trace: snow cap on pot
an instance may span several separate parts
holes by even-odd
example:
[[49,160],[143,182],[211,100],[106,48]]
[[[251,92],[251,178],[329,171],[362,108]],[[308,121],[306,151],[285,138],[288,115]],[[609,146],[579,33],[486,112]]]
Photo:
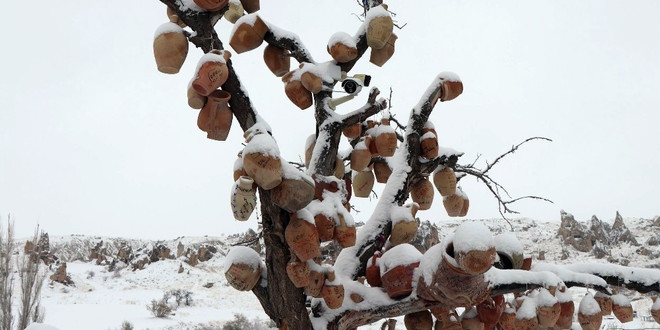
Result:
[[409,244],[400,244],[385,252],[380,259],[380,267],[382,284],[390,298],[397,299],[401,299],[409,295],[412,291],[412,284],[414,271],[419,265],[422,255],[415,247]]
[[198,62],[192,84],[193,89],[200,95],[207,96],[224,84],[228,80],[229,72],[226,63],[232,55],[228,50],[219,50],[215,49],[202,56]]
[[546,328],[550,328],[554,326],[559,318],[561,314],[561,306],[557,298],[551,294],[548,290],[544,288],[540,288],[536,297],[536,300],[538,308],[538,317],[539,325]]
[[249,14],[241,17],[236,21],[230,36],[229,44],[238,54],[255,49],[260,46],[267,31],[268,31],[268,27],[264,21],[256,14]]
[[345,63],[353,60],[357,58],[358,52],[355,40],[352,36],[347,33],[343,32],[337,32],[331,36],[329,42],[328,40],[327,49],[328,53],[332,56],[334,60],[340,63]]
[[590,293],[587,293],[582,299],[579,306],[578,311],[578,321],[582,329],[589,330],[598,330],[602,322],[602,315],[601,309],[598,303]]
[[632,322],[633,318],[633,309],[629,298],[622,294],[616,294],[611,297],[612,301],[612,306],[613,304],[612,310],[617,319],[622,323]]
[[524,248],[522,244],[515,234],[511,232],[507,232],[494,236],[494,240],[495,246],[499,259],[500,268],[505,269],[522,269],[522,267],[524,256]]
[[257,123],[245,132],[244,136],[246,136],[247,144],[243,151],[243,167],[247,174],[254,180],[257,185],[266,190],[269,190],[279,185],[282,181],[283,170],[282,169],[282,163],[279,156],[280,152],[276,142],[269,134],[261,132],[266,132],[266,128],[261,123]]
[[470,274],[481,274],[487,271],[492,265],[496,256],[494,240],[490,230],[482,224],[475,222],[465,222],[457,228],[453,238],[454,256],[460,268]]
[[369,47],[376,49],[381,49],[386,45],[393,31],[393,21],[391,16],[387,9],[386,4],[371,8],[368,12],[365,19],[365,24],[367,24],[366,34]]
[[236,246],[231,248],[225,259],[224,265],[225,275],[229,284],[237,290],[242,291],[247,291],[252,290],[259,280],[265,268],[258,253],[249,247],[241,246]]
[[413,202],[414,203],[409,203],[404,206],[393,205],[389,213],[391,218],[392,226],[391,234],[389,240],[392,245],[397,246],[397,245],[407,243],[413,240],[417,233],[418,227],[418,223],[414,217],[413,212],[416,212],[419,207],[418,204]]
[[537,306],[535,300],[531,298],[525,298],[516,313],[516,317],[515,321],[516,329],[523,330],[533,330],[538,329],[539,324],[537,317]]
[[153,50],[158,70],[163,73],[172,74],[178,73],[187,56],[188,50],[188,40],[184,34],[182,28],[176,23],[179,17],[173,14],[170,18],[171,22],[165,23],[158,27],[154,35]]

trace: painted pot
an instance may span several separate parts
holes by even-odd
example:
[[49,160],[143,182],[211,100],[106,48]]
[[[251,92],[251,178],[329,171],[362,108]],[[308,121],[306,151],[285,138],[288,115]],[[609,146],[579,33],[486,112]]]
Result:
[[344,298],[344,287],[342,284],[338,284],[332,283],[336,280],[335,276],[334,271],[330,271],[325,275],[327,275],[327,279],[322,289],[322,295],[325,302],[329,309],[336,309],[342,306]]
[[339,225],[335,226],[334,234],[334,238],[340,245],[343,248],[354,246],[356,242],[356,227],[347,225],[344,218],[342,214],[338,214]]
[[353,193],[355,197],[365,198],[369,196],[373,188],[374,182],[374,174],[370,170],[358,172],[353,178]]
[[229,74],[228,68],[226,62],[231,57],[231,53],[227,51],[213,50],[206,54],[200,59],[196,73],[192,85],[193,89],[199,94],[205,96],[209,95],[221,86],[227,81]]
[[449,217],[456,217],[460,216],[463,209],[463,205],[464,201],[463,197],[457,194],[446,196],[443,199],[443,205]]
[[377,261],[380,257],[380,253],[377,253],[372,256],[365,271],[366,280],[368,284],[373,287],[378,287],[382,286],[382,283],[380,273],[380,268],[377,263]]
[[315,224],[317,231],[319,235],[319,240],[322,242],[326,242],[332,240],[334,236],[335,226],[335,222],[333,217],[330,217],[322,213],[319,213],[314,216]]
[[393,156],[396,150],[398,141],[395,131],[391,127],[389,123],[389,119],[381,119],[381,127],[378,128],[379,134],[375,138],[376,147],[379,154],[383,157],[389,157]]
[[393,21],[390,15],[379,15],[369,20],[366,33],[368,46],[375,49],[380,49],[384,47],[387,43],[392,33],[393,29]]
[[[388,180],[392,172],[392,170],[387,163],[388,162],[382,161],[378,161],[373,163],[374,172],[376,180],[376,182],[381,183],[386,183]],[[372,141],[372,145],[374,144]]]
[[288,225],[285,230],[285,239],[288,245],[295,254],[300,260],[305,261],[321,255],[319,244],[320,244],[316,227],[311,223],[305,220],[298,218],[295,213],[292,214]]
[[309,279],[310,270],[307,261],[302,261],[298,259],[293,255],[292,258],[287,265],[286,268],[287,275],[296,288],[301,288],[309,285]]
[[271,198],[274,203],[287,211],[291,213],[296,212],[309,204],[314,199],[314,183],[302,177],[297,179],[284,178],[280,184],[271,190]]
[[401,299],[407,297],[412,291],[412,282],[414,270],[419,266],[419,261],[411,264],[397,266],[389,270],[381,277],[382,283],[389,297],[393,299]]
[[225,272],[225,276],[229,284],[235,289],[241,291],[247,291],[252,290],[259,280],[261,273],[261,267],[254,268],[249,265],[241,263],[235,263],[230,266],[230,268]]
[[235,183],[232,189],[231,200],[231,207],[235,220],[244,221],[248,220],[256,206],[257,199],[256,198],[256,193],[253,187],[253,180],[249,177],[245,176],[241,176]]
[[207,132],[207,138],[220,141],[224,141],[227,139],[233,119],[233,114],[228,105],[231,96],[228,92],[220,90],[216,90],[209,95],[206,103],[198,115],[197,125],[202,131]]
[[371,154],[368,148],[365,143],[365,139],[360,137],[360,140],[351,153],[350,160],[350,168],[355,171],[363,171],[369,164],[371,160]]
[[432,159],[437,157],[439,153],[439,146],[437,136],[431,132],[427,132],[422,135],[420,143],[421,153],[422,157],[428,159]]
[[322,298],[322,291],[325,281],[325,273],[312,269],[311,268],[309,275],[309,282],[307,286],[305,286],[305,294],[312,297],[318,298]]
[[539,325],[546,328],[550,328],[554,326],[558,320],[561,315],[561,303],[557,302],[550,306],[538,306],[537,312]]
[[414,239],[417,233],[418,227],[418,222],[414,219],[410,219],[408,220],[404,220],[398,221],[393,225],[389,239],[390,243],[394,246],[410,242]]
[[449,196],[455,194],[457,185],[457,179],[453,169],[449,167],[445,167],[444,169],[435,172],[433,177],[433,181],[435,186],[442,196]]
[[433,202],[434,192],[434,188],[432,183],[428,179],[424,179],[419,182],[412,187],[411,192],[411,199],[419,205],[419,210],[427,210],[431,208]]
[[555,324],[559,329],[571,329],[573,321],[573,317],[575,309],[574,301],[570,300],[571,301],[561,302],[560,305],[561,309],[560,311],[560,315]]

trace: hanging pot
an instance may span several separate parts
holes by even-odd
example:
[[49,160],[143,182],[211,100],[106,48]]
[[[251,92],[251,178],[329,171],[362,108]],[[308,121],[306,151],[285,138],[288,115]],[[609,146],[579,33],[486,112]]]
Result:
[[360,136],[362,131],[362,127],[361,123],[356,123],[345,127],[342,131],[343,135],[351,140]]
[[353,149],[351,153],[350,160],[350,168],[355,171],[363,171],[369,164],[371,160],[371,153],[366,145],[364,137],[362,137]]
[[248,13],[252,13],[258,11],[260,8],[260,1],[258,0],[240,0],[240,1],[242,5]]
[[327,50],[334,60],[339,63],[344,63],[349,62],[357,58],[358,52],[355,42],[352,36],[347,33],[343,32],[337,32],[331,37],[329,42],[327,46]]
[[599,292],[598,293],[597,292],[593,298],[594,299],[595,299],[599,306],[601,311],[601,315],[605,316],[607,315],[611,315],[612,313],[612,300],[610,296]]
[[187,90],[188,105],[192,108],[195,109],[202,109],[205,103],[207,98],[197,93],[192,86],[189,86]]
[[582,300],[578,309],[578,321],[583,330],[599,330],[602,323],[602,311],[598,312],[599,304],[590,294],[587,294]]
[[612,310],[615,316],[621,323],[625,323],[633,321],[633,309],[629,299],[625,296],[621,294],[617,294],[612,297]]
[[420,139],[420,144],[421,154],[423,158],[429,159],[433,159],[437,157],[439,153],[439,147],[436,135],[431,132],[426,132],[428,133],[424,133]]
[[393,55],[395,51],[395,43],[398,37],[393,33],[390,36],[390,37],[384,46],[380,49],[371,48],[370,62],[380,67],[382,67]]
[[377,135],[375,138],[376,147],[379,154],[383,157],[389,157],[393,156],[396,150],[398,141],[394,129],[390,126],[389,119],[382,119],[381,124],[377,129]]
[[153,44],[153,50],[158,70],[163,73],[170,74],[174,74],[178,73],[186,59],[188,51],[188,40],[184,34],[182,28],[177,24],[178,16],[172,15],[169,22],[162,25],[157,29]]
[[245,176],[241,176],[235,183],[232,189],[231,200],[231,207],[235,220],[244,221],[248,220],[256,205],[256,193],[253,187],[253,180],[249,177]]
[[313,102],[313,97],[312,93],[305,88],[300,80],[290,80],[285,83],[285,93],[291,102],[302,110],[306,109],[312,106]]
[[335,240],[337,241],[342,248],[350,247],[355,245],[356,241],[356,229],[354,225],[347,225],[344,217],[340,212],[338,215],[339,225],[335,226],[334,235]]
[[322,213],[319,213],[314,216],[315,224],[319,237],[320,242],[326,242],[332,240],[334,236],[335,226],[335,222],[333,217],[330,217]]
[[225,10],[224,17],[225,19],[233,24],[241,17],[242,17],[244,13],[244,9],[241,3],[236,1],[232,1],[230,2],[229,3],[229,7],[226,12]]
[[368,284],[372,287],[381,287],[382,283],[380,273],[380,268],[378,265],[377,261],[380,257],[380,253],[376,252],[369,261],[367,267],[365,271],[365,276]]
[[460,216],[463,208],[464,199],[459,194],[452,194],[454,195],[445,196],[443,199],[443,204],[448,216],[452,217],[456,217]]
[[286,227],[285,232],[285,239],[288,245],[299,259],[305,261],[321,255],[319,244],[320,244],[317,231],[314,224],[304,219],[299,218],[296,213],[292,213],[290,219],[289,223]]
[[464,217],[467,215],[469,208],[469,199],[467,195],[463,192],[462,191],[463,205],[459,214],[459,217]]
[[228,51],[212,50],[201,58],[198,64],[192,86],[197,93],[204,96],[208,96],[227,81],[229,73],[226,62],[231,57],[231,53]]
[[441,195],[445,197],[455,194],[457,185],[457,179],[453,169],[449,167],[445,167],[444,169],[435,172],[433,179],[434,184]]
[[426,178],[425,178],[413,186],[411,190],[411,197],[413,201],[419,205],[419,210],[427,210],[431,208],[433,202],[434,192],[434,188],[430,181]]
[[313,94],[317,94],[323,89],[323,83],[322,78],[309,71],[307,71],[301,74],[301,82],[304,88]]
[[289,278],[296,288],[301,288],[309,285],[309,281],[310,269],[307,261],[302,261],[295,257],[293,254],[292,257],[286,267],[286,271]]
[[335,283],[336,278],[334,271],[329,271],[326,273],[327,279],[322,289],[322,295],[325,302],[329,309],[336,309],[342,306],[344,298],[344,286],[340,283]]
[[289,51],[269,44],[265,47],[263,57],[265,63],[271,72],[277,77],[281,77],[288,73],[290,69],[290,62],[291,56]]
[[325,281],[325,273],[319,270],[312,268],[309,274],[309,282],[304,291],[306,295],[316,298],[322,298],[322,291]]
[[515,324],[516,314],[516,310],[513,308],[509,306],[509,307],[505,308],[500,317],[498,321],[498,325],[504,330],[516,330]]
[[221,141],[225,141],[229,133],[233,118],[233,114],[228,105],[228,102],[232,95],[227,92],[222,90],[216,90],[209,95],[206,103],[198,115],[198,127],[203,131],[207,132],[207,138]]
[[[168,19],[170,19],[171,22],[176,23],[179,27],[184,28],[187,26],[178,16],[178,14],[168,6],[166,11]],[[175,18],[171,17],[173,16],[177,16]]]
[[235,289],[241,291],[247,291],[252,290],[257,283],[261,277],[261,267],[259,266],[255,267],[244,263],[239,263],[234,263],[226,270],[225,275],[228,283]]
[[433,330],[433,318],[431,313],[427,310],[422,310],[422,311],[406,314],[404,317],[404,323],[407,330]]
[[476,306],[478,318],[485,326],[485,328],[490,329],[494,329],[494,325],[496,325],[505,308],[505,301],[503,295],[498,295],[483,301]]
[[393,224],[390,237],[389,238],[390,243],[395,246],[406,243],[408,243],[414,239],[417,233],[418,227],[418,222],[411,216],[404,219],[397,219],[395,222],[393,218]]
[[[561,310],[560,311],[560,315],[555,324],[559,329],[571,329],[573,321],[573,317],[575,309],[575,306],[571,296],[569,295],[565,301],[560,301]],[[561,297],[558,294],[557,297]]]
[[393,20],[385,7],[381,5],[381,6],[370,9],[371,14],[367,13],[368,24],[366,33],[368,46],[375,49],[381,49],[386,45],[393,31]]
[[358,172],[353,178],[353,193],[355,197],[365,198],[369,196],[372,190],[374,183],[374,177],[373,173],[369,170],[363,171]]
[[308,205],[314,199],[314,183],[302,176],[299,178],[284,178],[280,184],[271,190],[271,198],[274,203],[289,212],[294,213]]
[[392,169],[391,169],[386,161],[374,161],[373,163],[373,167],[376,180],[376,182],[381,183],[386,183],[388,180],[392,172]]
[[381,277],[382,284],[390,298],[395,299],[401,299],[407,297],[412,291],[412,281],[415,268],[419,267],[419,262],[397,266],[385,272]]
[[282,182],[282,165],[281,160],[276,154],[263,152],[260,148],[267,143],[275,144],[271,137],[267,134],[260,134],[253,137],[246,147],[243,152],[243,167],[245,171],[255,182],[258,186],[266,190],[274,188]]
[[[268,27],[262,19],[256,14],[250,14],[242,17],[237,21],[231,35],[229,44],[238,54],[255,49],[260,46],[268,29]],[[249,12],[245,2],[242,2],[245,9]]]
[[229,0],[194,0],[195,4],[204,9],[208,11],[217,11],[223,8],[228,4]]
[[538,306],[538,312],[537,310],[538,318],[538,322],[541,327],[550,328],[555,326],[561,314],[561,305],[557,300],[555,303],[549,306]]

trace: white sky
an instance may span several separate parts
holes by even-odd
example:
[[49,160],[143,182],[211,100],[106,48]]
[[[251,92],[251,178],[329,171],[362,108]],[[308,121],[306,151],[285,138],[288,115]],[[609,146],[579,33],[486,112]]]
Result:
[[[595,214],[602,219],[612,219],[617,209],[626,217],[652,217],[658,214],[660,151],[657,130],[660,102],[660,2],[656,1],[420,1],[388,1],[398,23],[407,25],[397,32],[396,54],[382,69],[368,63],[368,54],[352,73],[372,74],[372,85],[379,87],[385,96],[393,88],[393,113],[403,120],[436,74],[444,70],[458,73],[466,89],[459,99],[438,105],[431,118],[439,134],[440,144],[466,152],[461,163],[472,162],[479,153],[482,161],[490,160],[529,136],[545,136],[555,141],[529,144],[496,167],[491,174],[515,196],[535,194],[554,200],[555,204],[524,200],[515,206],[523,216],[541,220],[558,220],[561,208],[584,220]],[[166,21],[165,6],[158,1],[71,1],[59,2],[11,1],[5,4],[4,25],[11,28],[3,34],[0,73],[0,212],[3,222],[11,212],[20,237],[29,235],[38,222],[48,233],[160,238],[238,232],[257,227],[256,217],[244,224],[233,220],[229,208],[232,168],[236,153],[241,149],[242,135],[236,123],[227,143],[208,140],[196,126],[197,111],[186,107],[186,86],[202,53],[191,45],[187,61],[178,75],[163,75],[156,70],[152,52],[153,30]],[[284,158],[296,161],[303,155],[304,139],[313,132],[313,111],[301,111],[287,100],[280,79],[273,76],[262,62],[263,48],[231,57],[260,114],[271,124]],[[333,1],[262,1],[262,16],[266,21],[299,34],[318,62],[331,59],[324,48],[329,36],[341,30],[353,35],[360,23],[354,14],[360,11],[354,0]],[[463,179],[462,186],[471,199],[469,218],[499,217],[496,203],[482,184],[473,179]],[[448,218],[438,197],[432,210],[418,213],[421,218],[437,221]],[[227,47],[231,24],[223,20],[215,27]],[[365,102],[366,91],[354,101],[338,108],[339,113],[354,110]],[[356,220],[366,220],[371,204],[362,200]]]

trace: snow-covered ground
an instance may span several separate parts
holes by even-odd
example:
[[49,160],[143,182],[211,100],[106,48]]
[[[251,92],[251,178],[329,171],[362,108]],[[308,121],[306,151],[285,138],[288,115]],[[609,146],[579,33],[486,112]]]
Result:
[[[46,310],[45,323],[61,330],[92,330],[119,329],[123,321],[130,321],[136,329],[221,329],[224,323],[234,318],[234,314],[239,313],[250,319],[260,318],[265,322],[267,318],[255,297],[250,293],[236,291],[228,285],[224,275],[223,265],[229,245],[225,244],[213,258],[194,267],[176,259],[164,260],[147,265],[143,270],[133,271],[128,267],[112,272],[92,262],[74,261],[67,264],[67,270],[76,286],[65,286],[58,283],[50,283],[43,288],[42,302]],[[593,256],[568,248],[570,259],[561,260],[563,249],[556,235],[559,223],[553,222],[543,223],[525,219],[510,221],[514,231],[527,249],[527,253],[536,259],[543,250],[547,262],[558,263],[594,261]],[[649,297],[637,294],[629,297],[637,314],[633,322],[620,324],[612,314],[604,319],[601,329],[660,329],[660,324],[655,323],[650,316],[651,301]],[[145,306],[153,299],[160,299],[165,291],[183,289],[191,291],[193,300],[192,306],[180,306],[169,318],[155,318]],[[636,247],[625,244],[612,249],[612,255],[630,260],[630,266],[643,267],[656,267],[660,261],[636,253]],[[660,228],[649,227],[651,220],[635,219],[625,219],[625,223],[643,246],[649,237],[660,235]],[[100,239],[92,237],[68,236],[64,237],[51,237],[51,246],[57,246],[75,240],[79,246],[89,247]],[[509,224],[501,219],[479,220],[496,233],[510,230]],[[446,221],[438,224],[441,238],[452,232],[463,221]],[[170,247],[181,241],[186,245],[206,242],[210,238],[185,238],[165,242]],[[571,292],[577,305],[588,289],[572,288]],[[226,242],[232,240],[222,235],[212,240]],[[380,322],[364,328],[369,329],[380,329]],[[397,325],[397,329],[405,329],[402,319]],[[644,246],[657,251],[659,246]],[[89,254],[87,250],[80,252],[83,256]],[[180,265],[185,269],[182,273],[178,272]]]

